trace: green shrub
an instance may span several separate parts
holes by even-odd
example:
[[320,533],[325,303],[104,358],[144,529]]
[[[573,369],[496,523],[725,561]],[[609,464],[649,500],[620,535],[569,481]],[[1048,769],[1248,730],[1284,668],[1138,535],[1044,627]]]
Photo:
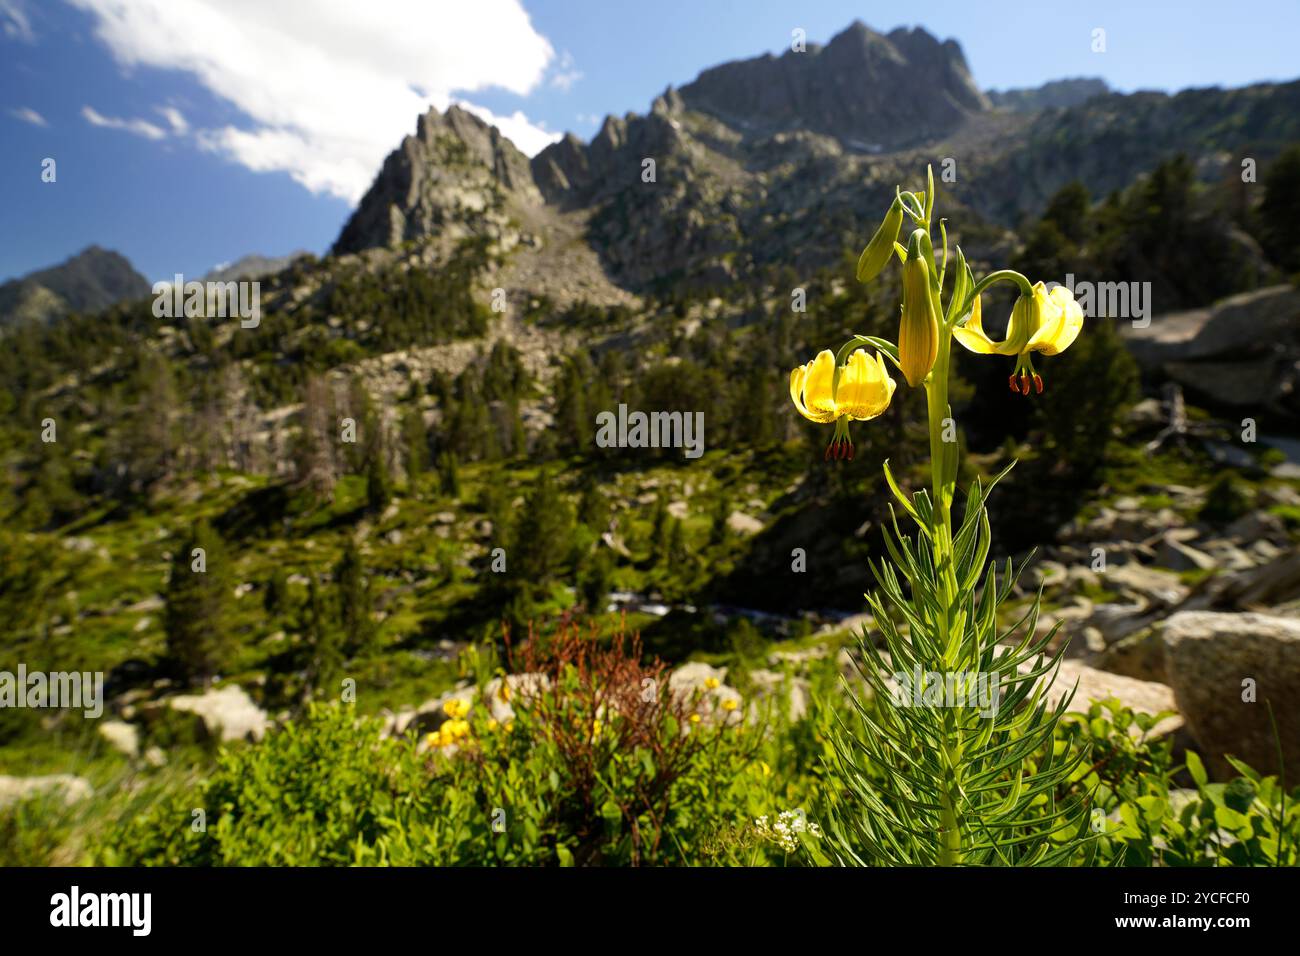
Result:
[[[546,681],[510,701],[515,716],[501,725],[480,701],[466,714],[452,713],[439,731],[423,740],[381,739],[379,725],[344,706],[314,706],[304,718],[272,733],[260,745],[222,752],[215,773],[192,794],[172,797],[106,839],[98,856],[103,863],[129,865],[621,865],[717,862],[726,856],[710,844],[719,833],[780,812],[767,790],[779,742],[717,704],[712,690],[686,696],[670,693],[664,664],[642,661],[638,642],[617,635],[608,643],[569,625],[545,641],[531,640],[517,654],[531,672],[545,675]],[[196,827],[197,810],[203,810],[206,828]]]
[[60,798],[54,797],[37,797],[0,807],[0,867],[31,867],[57,865],[59,849],[67,839],[72,828],[71,814]]

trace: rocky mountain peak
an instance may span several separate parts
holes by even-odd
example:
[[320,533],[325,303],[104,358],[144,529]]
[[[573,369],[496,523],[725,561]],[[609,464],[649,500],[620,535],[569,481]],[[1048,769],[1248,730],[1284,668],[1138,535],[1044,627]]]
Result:
[[947,134],[962,124],[969,115],[989,109],[988,100],[974,83],[959,45],[951,40],[941,42],[921,28],[899,28],[884,36],[857,20],[823,47],[810,43],[804,52],[787,51],[778,57],[770,54],[713,67],[679,91],[685,107],[707,113],[745,132],[763,135],[795,127],[830,135],[859,148],[895,148]]
[[405,137],[399,147],[388,155],[378,175],[335,242],[334,253],[351,253],[378,246],[387,247],[433,235],[450,242],[471,235],[497,235],[507,226],[506,206],[537,206],[542,200],[525,155],[497,129],[464,108],[452,104],[443,114],[434,107],[418,118],[415,135]]
[[49,320],[71,312],[94,312],[120,301],[148,296],[151,289],[150,283],[120,253],[92,245],[60,264],[0,284],[0,324],[27,319]]

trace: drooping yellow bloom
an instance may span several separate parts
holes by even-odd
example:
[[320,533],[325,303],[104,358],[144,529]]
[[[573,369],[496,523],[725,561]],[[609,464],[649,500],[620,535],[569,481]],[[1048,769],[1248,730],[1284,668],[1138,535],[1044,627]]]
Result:
[[1083,325],[1083,314],[1070,289],[1059,285],[1048,291],[1041,280],[1033,286],[1032,295],[1021,295],[1013,307],[1005,338],[1000,342],[993,341],[983,329],[980,301],[977,296],[965,327],[953,328],[954,337],[968,350],[981,354],[1018,355],[1016,367],[1009,379],[1011,390],[1029,395],[1031,381],[1038,394],[1043,390],[1042,378],[1033,369],[1031,353],[1040,352],[1045,355],[1055,355],[1065,350],[1077,337]]
[[791,371],[790,394],[796,408],[805,418],[818,423],[835,423],[836,431],[824,457],[853,458],[853,447],[848,435],[848,421],[873,419],[883,413],[891,401],[895,385],[879,352],[872,358],[861,348],[851,354],[845,365],[840,366],[837,383],[834,353],[828,350],[821,351],[812,362]]

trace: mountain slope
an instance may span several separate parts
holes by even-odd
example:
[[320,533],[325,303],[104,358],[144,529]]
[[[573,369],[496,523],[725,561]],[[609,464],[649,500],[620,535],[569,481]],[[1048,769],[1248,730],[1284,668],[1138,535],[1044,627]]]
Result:
[[31,273],[0,285],[0,325],[31,319],[46,321],[74,312],[95,312],[121,301],[148,296],[151,289],[150,283],[132,267],[129,261],[118,253],[92,245],[59,265]]
[[[802,272],[836,263],[876,227],[860,210],[875,209],[927,163],[950,161],[955,180],[941,180],[950,212],[968,228],[963,243],[969,255],[1010,242],[1009,229],[1038,212],[1062,185],[1081,177],[1099,199],[1180,151],[1190,154],[1204,179],[1217,179],[1246,152],[1267,161],[1284,141],[1300,137],[1300,84],[1263,84],[1238,90],[1190,90],[1176,95],[1107,93],[1099,80],[1063,80],[1039,88],[986,95],[975,85],[958,44],[915,29],[880,34],[857,21],[823,46],[723,64],[656,98],[647,115],[609,116],[588,144],[570,133],[529,161],[494,128],[458,108],[426,114],[385,164],[336,243],[336,254],[417,245],[432,263],[465,238],[483,239],[508,256],[511,272],[531,284],[518,292],[569,300],[582,289],[603,303],[631,294],[669,295],[691,287],[718,289],[790,268]],[[557,293],[562,275],[573,276],[572,288]]]

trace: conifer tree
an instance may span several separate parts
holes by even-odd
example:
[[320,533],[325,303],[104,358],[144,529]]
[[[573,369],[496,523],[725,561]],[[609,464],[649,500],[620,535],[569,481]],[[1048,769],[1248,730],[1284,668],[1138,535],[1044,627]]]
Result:
[[716,501],[712,519],[709,542],[712,547],[722,544],[727,539],[729,531],[728,520],[730,513],[730,506],[726,494],[720,491]]
[[271,573],[266,586],[263,603],[264,608],[269,615],[275,616],[281,614],[286,608],[288,601],[288,585],[287,576],[282,565],[277,564]]
[[461,491],[457,455],[451,451],[444,451],[438,458],[440,487],[443,494],[455,498],[459,498]]
[[392,499],[391,479],[386,458],[386,451],[381,429],[376,422],[368,431],[366,459],[366,485],[367,507],[372,513],[380,514]]
[[337,474],[337,462],[334,443],[336,436],[331,396],[328,385],[321,376],[310,376],[304,386],[300,427],[295,457],[295,467],[298,485],[307,488],[315,497],[328,499],[332,496]]
[[605,608],[605,603],[612,586],[613,565],[608,552],[605,548],[599,546],[594,555],[590,558],[581,584],[582,600],[589,613],[596,614],[603,612]]
[[556,580],[565,559],[571,552],[573,517],[568,502],[547,473],[543,473],[526,498],[523,509],[512,536],[511,556],[515,573],[510,576],[532,583],[540,588]]
[[326,599],[322,594],[313,573],[309,583],[308,599],[304,609],[305,617],[303,628],[308,656],[306,669],[309,688],[319,693],[331,685],[336,677],[343,672],[345,660],[343,644],[344,635],[335,624]]
[[655,507],[652,516],[651,547],[653,563],[658,563],[665,558],[668,543],[670,527],[669,528],[670,516],[667,510],[667,502],[664,493],[660,492],[656,499]]
[[235,646],[227,621],[227,603],[230,592],[228,562],[220,536],[204,522],[200,522],[175,551],[166,595],[165,624],[168,656],[186,680],[207,682],[230,663]]
[[416,407],[405,417],[403,425],[406,448],[406,469],[408,486],[413,488],[428,467],[429,457],[428,435],[421,412]]
[[361,556],[354,541],[348,540],[342,556],[334,571],[334,579],[337,586],[340,604],[339,620],[343,636],[343,650],[349,658],[372,648],[376,635],[376,630],[372,617],[373,601],[369,583],[365,576]]

